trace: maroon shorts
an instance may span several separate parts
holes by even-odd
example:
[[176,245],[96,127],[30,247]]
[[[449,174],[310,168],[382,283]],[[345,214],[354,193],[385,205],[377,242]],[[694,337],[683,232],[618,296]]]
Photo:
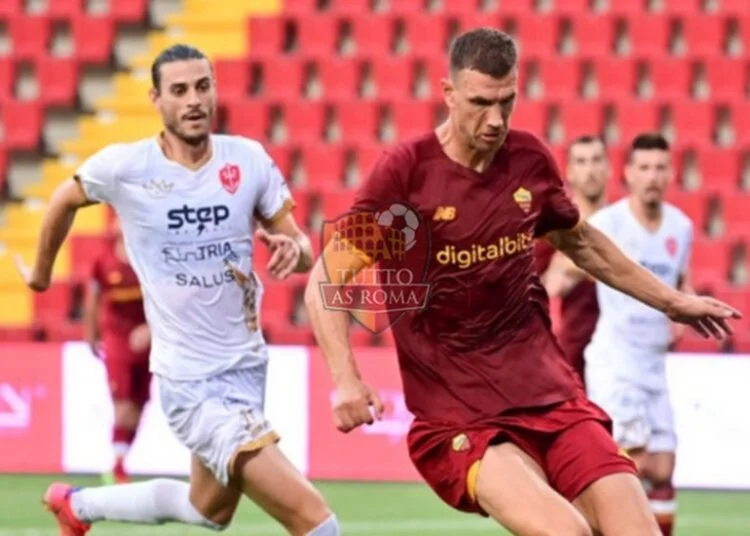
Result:
[[508,441],[516,445],[535,460],[545,473],[551,486],[571,502],[588,486],[602,477],[616,473],[637,473],[634,463],[619,450],[611,436],[611,421],[601,409],[580,394],[577,398],[552,406],[527,410],[463,426],[433,423],[415,420],[408,434],[408,442],[411,459],[424,479],[443,501],[458,510],[486,515],[475,500],[475,485],[480,461],[489,446]]
[[106,368],[112,399],[116,401],[131,401],[141,407],[149,400],[151,377],[149,370],[149,351],[137,353],[131,350],[129,344],[129,338],[127,333],[105,333],[102,339],[104,354],[104,363]]

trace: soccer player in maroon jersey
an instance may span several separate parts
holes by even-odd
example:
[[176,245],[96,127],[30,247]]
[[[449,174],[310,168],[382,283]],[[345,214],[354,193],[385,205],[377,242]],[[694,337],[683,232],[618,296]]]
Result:
[[[559,342],[572,367],[584,381],[584,351],[593,334],[599,312],[594,281],[567,257],[558,251],[546,240],[539,240],[535,248],[538,270],[548,295],[561,298],[561,324],[558,334]],[[587,218],[606,205],[606,185],[611,173],[605,145],[601,139],[587,135],[575,139],[568,148],[566,175],[572,200],[578,208],[582,218]]]
[[112,437],[115,461],[112,471],[103,476],[105,483],[124,483],[130,480],[123,464],[136,435],[143,408],[148,400],[151,377],[149,370],[150,333],[146,321],[140,287],[136,276],[128,261],[121,232],[115,219],[110,232],[109,243],[94,263],[84,305],[84,318],[85,336],[95,355],[103,357],[107,373],[110,391],[114,407],[114,427]]
[[[328,363],[337,394],[333,409],[335,425],[345,433],[382,415],[382,401],[359,374],[348,336],[349,317],[345,309],[355,296],[373,298],[358,291],[340,295],[334,308],[326,300],[331,285],[340,287],[352,281],[362,285],[359,275],[378,259],[384,279],[396,274],[408,297],[415,280],[397,271],[416,268],[425,260],[424,283],[430,286],[427,304],[417,309],[390,309],[406,402],[415,419],[407,436],[411,459],[425,480],[446,503],[460,510],[488,515],[517,535],[592,535],[594,530],[606,535],[639,536],[660,534],[631,460],[617,452],[607,415],[586,399],[581,385],[551,333],[544,290],[534,269],[533,238],[543,236],[594,276],[706,334],[720,337],[730,330],[727,320],[740,314],[718,301],[681,293],[665,285],[621,253],[608,239],[585,223],[567,195],[553,159],[543,144],[532,135],[509,128],[517,91],[517,58],[514,40],[496,29],[479,29],[458,36],[450,52],[450,78],[442,83],[450,118],[433,132],[393,147],[382,156],[356,196],[353,210],[363,216],[342,219],[353,227],[337,229],[311,274],[305,297],[315,335]],[[387,224],[407,206],[421,217],[420,226],[407,218],[400,247],[393,236],[360,226],[369,219]],[[431,247],[420,247],[421,229],[430,223]],[[394,241],[393,252],[382,245]]]

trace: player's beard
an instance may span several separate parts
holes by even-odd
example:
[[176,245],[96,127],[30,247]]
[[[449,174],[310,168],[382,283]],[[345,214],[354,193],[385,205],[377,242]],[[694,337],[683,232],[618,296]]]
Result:
[[170,123],[165,126],[173,135],[188,145],[195,147],[200,145],[208,140],[209,132],[193,135],[189,135],[179,129],[179,123]]

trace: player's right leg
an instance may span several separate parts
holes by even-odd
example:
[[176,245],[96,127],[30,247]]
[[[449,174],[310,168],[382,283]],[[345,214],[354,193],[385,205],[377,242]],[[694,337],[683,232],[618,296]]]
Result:
[[591,536],[592,532],[583,516],[567,501],[550,487],[540,466],[528,455],[512,443],[489,446],[479,463],[474,484],[470,476],[469,489],[483,510],[499,523],[514,534],[520,536]]

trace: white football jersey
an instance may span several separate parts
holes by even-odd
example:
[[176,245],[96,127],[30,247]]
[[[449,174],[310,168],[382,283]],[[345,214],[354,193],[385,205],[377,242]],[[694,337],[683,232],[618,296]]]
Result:
[[[591,343],[585,354],[587,363],[595,365],[597,361],[604,360],[608,368],[614,371],[617,376],[643,380],[644,375],[663,373],[664,357],[672,338],[670,322],[666,315],[602,283],[597,281],[597,296],[600,314]],[[651,272],[669,286],[676,287],[689,264],[693,238],[693,225],[689,218],[677,208],[667,203],[663,204],[663,217],[660,229],[651,233],[637,220],[625,198],[599,211],[590,218],[589,223],[604,233],[629,257]]]
[[108,146],[92,156],[77,171],[76,176],[89,199],[110,204],[118,215],[127,252],[143,290],[146,316],[152,332],[150,367],[153,372],[176,380],[200,379],[229,370],[252,366],[267,360],[267,349],[258,324],[262,286],[252,270],[254,219],[270,221],[293,206],[291,195],[278,168],[258,142],[235,136],[211,135],[212,157],[201,168],[193,171],[166,158],[156,138]]

